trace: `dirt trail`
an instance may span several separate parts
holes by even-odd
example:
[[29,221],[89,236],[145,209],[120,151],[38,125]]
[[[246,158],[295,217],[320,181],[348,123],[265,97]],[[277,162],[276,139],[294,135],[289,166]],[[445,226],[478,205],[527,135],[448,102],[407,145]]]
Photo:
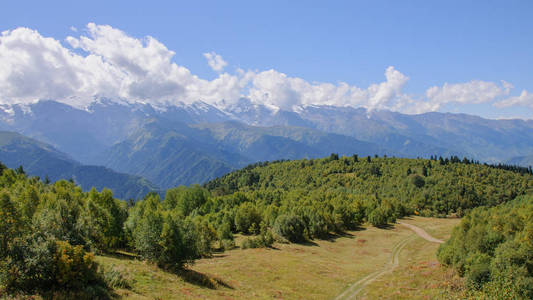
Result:
[[354,299],[361,290],[366,286],[375,280],[382,275],[393,270],[393,269],[399,265],[399,255],[404,246],[413,239],[416,235],[412,235],[397,243],[394,247],[391,254],[389,264],[383,269],[372,273],[354,283],[342,293],[335,298],[335,300],[348,299]]
[[[414,239],[415,235],[411,235],[397,243],[393,248],[391,255],[390,261],[384,269],[376,271],[359,280],[351,285],[339,295],[334,300],[349,299],[355,299],[360,291],[366,286],[374,281],[382,275],[393,270],[399,265],[399,256],[401,251],[410,241]],[[409,224],[401,222],[397,222],[400,224],[408,228],[413,231],[419,236],[424,239],[431,242],[439,243],[443,243],[444,241],[435,238],[430,235],[423,229],[414,225]]]
[[421,228],[414,225],[398,221],[398,223],[410,229],[416,233],[419,236],[428,241],[436,243],[444,243],[444,241],[439,239],[437,239],[428,234],[425,230]]

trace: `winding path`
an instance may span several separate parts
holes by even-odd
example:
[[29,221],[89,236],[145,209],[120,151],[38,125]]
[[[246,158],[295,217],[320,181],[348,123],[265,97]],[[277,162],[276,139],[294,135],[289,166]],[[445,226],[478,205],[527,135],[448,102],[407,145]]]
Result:
[[[396,244],[393,248],[390,259],[390,261],[384,269],[376,271],[372,273],[352,284],[345,290],[339,295],[334,300],[351,299],[355,299],[358,294],[362,289],[385,273],[390,272],[399,265],[399,256],[401,251],[409,242],[415,238],[415,235],[410,235]],[[402,222],[398,222],[399,224],[404,226],[408,228],[422,238],[428,241],[436,243],[443,243],[444,241],[435,238],[430,235],[423,229],[414,225]]]
[[410,229],[416,233],[417,235],[426,240],[431,242],[438,243],[444,243],[444,241],[439,239],[437,239],[428,234],[425,230],[421,228],[414,225],[398,221],[398,223]]

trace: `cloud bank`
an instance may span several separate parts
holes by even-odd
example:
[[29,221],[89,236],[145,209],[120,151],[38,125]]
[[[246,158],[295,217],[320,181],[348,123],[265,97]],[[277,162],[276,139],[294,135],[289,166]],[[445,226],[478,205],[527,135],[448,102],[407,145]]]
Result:
[[524,90],[520,96],[509,97],[512,85],[504,81],[498,83],[474,80],[466,83],[445,84],[428,88],[425,95],[408,95],[403,90],[410,79],[392,66],[385,69],[385,80],[363,88],[343,83],[331,83],[311,82],[273,70],[260,71],[236,69],[233,73],[223,72],[229,64],[216,52],[203,53],[207,63],[219,75],[213,80],[201,79],[185,67],[172,62],[175,53],[153,37],[135,38],[112,26],[89,23],[78,37],[68,36],[64,42],[48,37],[44,37],[35,30],[27,28],[19,28],[2,32],[0,40],[0,104],[30,103],[45,99],[51,99],[82,108],[87,106],[97,97],[104,97],[123,102],[143,102],[158,106],[204,101],[214,105],[235,103],[240,97],[247,97],[253,102],[290,110],[302,105],[326,105],[360,107],[372,109],[387,109],[410,113],[418,113],[437,110],[448,103],[463,104],[491,103],[499,107],[518,105],[533,107],[533,95]]

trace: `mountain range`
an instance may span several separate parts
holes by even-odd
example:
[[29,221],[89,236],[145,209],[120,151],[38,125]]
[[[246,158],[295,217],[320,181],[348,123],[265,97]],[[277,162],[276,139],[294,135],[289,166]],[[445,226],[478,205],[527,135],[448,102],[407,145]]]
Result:
[[523,165],[529,161],[514,158],[533,155],[533,120],[492,120],[470,115],[437,112],[413,115],[383,110],[368,110],[364,108],[325,106],[300,106],[287,110],[255,103],[246,98],[230,104],[224,103],[210,104],[200,101],[188,104],[182,103],[157,107],[148,104],[97,98],[90,106],[81,108],[50,100],[27,104],[0,105],[0,129],[17,132],[48,144],[81,164],[99,165],[121,172],[143,177],[163,189],[182,184],[202,183],[253,162],[271,160],[320,157],[334,153],[365,156],[373,154],[406,157],[450,156],[455,155],[492,163],[514,161]]
[[84,165],[72,159],[68,155],[57,150],[52,146],[13,132],[0,131],[0,161],[10,168],[17,168],[23,165],[23,170],[28,174],[32,176],[38,176],[42,179],[48,178],[51,181],[56,181],[62,179],[72,179],[86,191],[94,187],[100,190],[107,188],[111,189],[116,197],[123,199],[127,199],[131,198],[136,199],[141,197],[150,191],[157,191],[158,187],[141,177],[117,172],[102,166],[98,166]]

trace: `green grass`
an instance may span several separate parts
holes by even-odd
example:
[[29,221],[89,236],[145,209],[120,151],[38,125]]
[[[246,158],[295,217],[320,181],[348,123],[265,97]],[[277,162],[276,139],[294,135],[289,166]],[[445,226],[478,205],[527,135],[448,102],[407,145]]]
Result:
[[[274,298],[293,299],[333,299],[353,283],[374,272],[388,267],[394,246],[407,238],[412,237],[400,254],[399,267],[391,274],[385,274],[363,289],[359,294],[364,298],[411,298],[420,294],[420,298],[442,294],[446,287],[439,285],[434,286],[428,283],[426,272],[430,272],[435,282],[447,275],[436,263],[435,252],[438,246],[417,237],[412,238],[413,232],[402,226],[397,225],[388,229],[381,229],[365,226],[361,231],[353,231],[328,241],[314,241],[305,245],[297,244],[275,244],[273,249],[235,249],[200,260],[188,271],[181,274],[175,274],[163,271],[151,264],[122,256],[118,257],[100,256],[96,259],[107,267],[118,268],[132,284],[130,290],[116,290],[117,294],[129,299],[213,299],[232,299],[243,298],[270,299]],[[416,217],[405,221],[423,228],[438,238],[446,238],[458,220],[425,218]]]

